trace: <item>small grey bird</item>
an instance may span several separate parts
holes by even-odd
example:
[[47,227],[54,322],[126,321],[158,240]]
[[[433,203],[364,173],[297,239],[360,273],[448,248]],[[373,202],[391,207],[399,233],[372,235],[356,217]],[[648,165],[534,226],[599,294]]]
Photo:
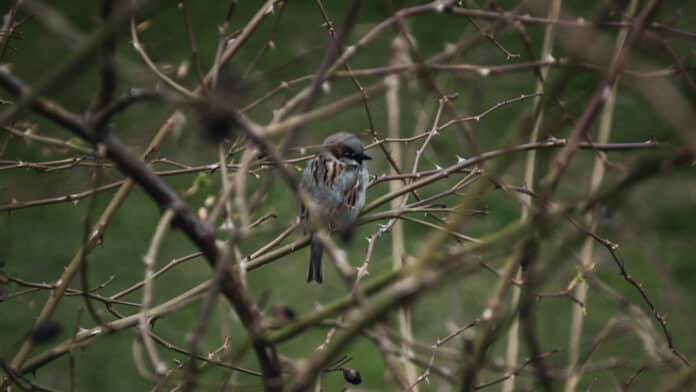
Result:
[[[301,186],[316,204],[318,216],[318,222],[331,232],[338,232],[346,236],[350,231],[365,203],[365,196],[368,179],[367,166],[362,162],[372,158],[364,153],[364,147],[359,139],[350,133],[340,132],[327,137],[323,143],[320,151],[309,161],[303,173]],[[309,270],[306,282],[313,282],[322,283],[322,264],[323,246],[317,237],[313,234],[311,240]],[[302,212],[302,219],[307,223],[308,215],[304,206]]]

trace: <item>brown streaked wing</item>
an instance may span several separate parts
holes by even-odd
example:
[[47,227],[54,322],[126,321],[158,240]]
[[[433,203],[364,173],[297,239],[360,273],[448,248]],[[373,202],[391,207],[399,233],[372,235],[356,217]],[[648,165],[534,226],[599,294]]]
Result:
[[319,172],[318,174],[319,168],[319,161],[321,158],[320,154],[319,156],[318,154],[313,160],[311,168],[311,172],[313,180],[314,180],[314,184],[317,185],[319,184]]
[[356,177],[355,183],[344,192],[344,197],[346,201],[346,205],[352,208],[356,207],[357,198],[357,194],[360,187],[360,178]]

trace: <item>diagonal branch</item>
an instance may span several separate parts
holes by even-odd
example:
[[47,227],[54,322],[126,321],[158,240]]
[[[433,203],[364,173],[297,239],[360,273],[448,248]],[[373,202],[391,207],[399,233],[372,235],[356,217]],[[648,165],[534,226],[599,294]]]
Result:
[[[214,229],[209,224],[200,221],[188,207],[185,202],[163,179],[158,176],[141,160],[132,154],[118,138],[110,134],[94,135],[78,117],[53,102],[38,97],[32,107],[38,112],[61,125],[65,128],[95,145],[105,149],[107,157],[111,159],[124,174],[141,186],[163,211],[170,210],[174,213],[173,224],[181,229],[196,245],[203,253],[211,267],[215,267],[220,260]],[[264,382],[267,390],[272,391],[280,390],[280,366],[274,346],[265,339],[262,321],[263,317],[250,294],[239,278],[237,273],[230,268],[225,268],[222,277],[222,291],[234,308],[254,341],[254,347],[264,375]],[[0,84],[7,88],[11,93],[22,98],[28,88],[6,69],[0,69]]]

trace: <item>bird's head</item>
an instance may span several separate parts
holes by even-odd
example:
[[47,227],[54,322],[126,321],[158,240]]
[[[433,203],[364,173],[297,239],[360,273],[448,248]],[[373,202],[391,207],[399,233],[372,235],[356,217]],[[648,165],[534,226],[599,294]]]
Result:
[[364,147],[361,141],[355,136],[349,133],[344,132],[340,132],[330,136],[324,141],[323,146],[324,148],[338,159],[347,159],[352,160],[360,164],[365,160],[371,160],[372,158],[364,152]]

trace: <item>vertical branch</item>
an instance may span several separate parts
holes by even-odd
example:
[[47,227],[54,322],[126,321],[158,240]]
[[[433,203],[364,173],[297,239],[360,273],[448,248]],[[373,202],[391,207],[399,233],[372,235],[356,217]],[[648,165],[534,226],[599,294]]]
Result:
[[[585,314],[585,309],[573,305],[573,310],[570,329],[568,356],[568,378],[565,385],[565,392],[574,392],[582,374],[575,369],[579,359],[581,338]],[[610,137],[617,87],[619,82],[618,78],[612,87],[600,116],[599,143],[607,143]],[[605,171],[604,161],[605,153],[601,152],[595,157],[589,190],[590,196],[597,193],[603,179]],[[581,251],[580,260],[582,273],[591,269],[594,243],[595,239],[589,236],[585,240]],[[628,35],[628,30],[624,28],[618,34],[611,63],[616,61]],[[588,284],[581,279],[576,287],[574,296],[583,304],[587,304]],[[591,232],[596,232],[597,222],[595,216],[589,211],[586,216],[586,225]],[[623,20],[629,20],[635,12],[637,5],[637,0],[631,0],[624,15]]]
[[[93,112],[98,112],[109,105],[113,101],[116,91],[116,75],[114,63],[114,54],[116,47],[116,40],[113,35],[104,41],[100,52],[101,72],[100,76],[101,86],[95,101]],[[100,16],[103,23],[109,20],[113,12],[115,4],[115,0],[102,0],[100,8]]]
[[[548,68],[541,68],[539,72],[535,89],[534,110],[535,115],[533,128],[529,141],[533,143],[537,142],[543,119],[544,113],[542,96]],[[516,316],[508,330],[505,364],[507,371],[516,369],[519,349],[519,320]],[[535,179],[536,151],[531,149],[527,155],[525,170],[524,185],[533,192]],[[552,56],[551,52],[554,45],[555,31],[555,25],[550,24],[545,27],[543,44],[539,60],[547,60]],[[530,195],[523,195],[523,200],[521,220],[526,221],[529,217],[530,209],[532,202]],[[549,19],[557,19],[560,13],[562,0],[553,0],[550,6],[548,14]],[[517,307],[520,299],[521,288],[515,285],[511,290],[511,308]],[[515,384],[514,375],[505,381],[502,388],[502,392],[513,392]],[[521,267],[516,274],[516,279],[522,282],[523,278]]]
[[[388,76],[386,97],[388,128],[388,138],[400,138],[400,102],[399,98],[400,80],[396,75]],[[411,322],[411,315],[412,307],[405,303],[398,312],[398,326],[403,340],[402,349],[407,357],[413,356],[412,347],[405,342],[413,342],[413,336]],[[397,220],[392,229],[392,257],[394,270],[400,269],[404,266],[405,251],[403,221]],[[409,62],[407,47],[400,43],[402,36],[397,36],[392,43],[393,51],[392,64],[398,65],[400,61]],[[397,167],[402,167],[402,143],[396,143],[392,146],[391,155],[396,166],[390,171],[395,175],[399,174]],[[417,376],[417,369],[411,361],[405,361],[404,367],[406,378],[409,383],[414,383]],[[398,192],[403,184],[398,181],[390,181],[389,187],[390,192]],[[396,198],[390,201],[390,208],[394,210],[398,209],[402,202],[401,198]],[[417,392],[418,386],[413,389]],[[408,196],[403,196],[404,200]]]
[[503,301],[512,284],[513,278],[520,265],[527,256],[528,251],[523,244],[517,244],[508,259],[500,276],[494,295],[488,299],[487,304],[480,317],[480,320],[482,328],[474,344],[472,352],[468,354],[469,359],[468,364],[462,368],[461,391],[469,391],[473,390],[477,384],[479,373],[484,364],[489,349],[495,340],[495,336],[499,328],[500,318],[503,311],[502,307]]
[[[80,274],[83,296],[85,307],[92,318],[96,323],[102,326],[106,324],[98,314],[91,301],[89,295],[90,289],[89,284],[88,261],[87,256],[84,252],[81,253],[80,268]],[[84,226],[82,243],[87,244],[90,240],[92,224],[92,216],[95,209],[96,193],[95,193],[90,197],[86,215],[84,219]],[[100,179],[102,175],[102,169],[98,166],[93,173],[93,187],[94,189],[98,188]]]
[[138,324],[138,329],[145,348],[151,363],[157,375],[162,375],[166,373],[168,369],[164,362],[160,359],[156,349],[155,344],[150,334],[150,308],[152,304],[153,296],[153,278],[157,255],[161,246],[162,241],[175,215],[173,210],[167,209],[162,216],[154,234],[147,252],[143,259],[145,267],[143,292],[142,299],[142,309],[140,313]]
[[[116,47],[116,40],[114,36],[111,36],[105,40],[100,51],[100,60],[101,64],[100,77],[100,87],[89,115],[100,112],[112,103],[116,92],[116,77],[114,63],[114,54]],[[106,325],[94,308],[87,294],[89,292],[88,275],[88,261],[86,252],[82,252],[80,256],[80,273],[83,289],[85,305],[88,312],[97,323],[103,326]],[[87,214],[85,218],[83,244],[87,244],[93,234],[90,231],[92,224],[91,219],[95,204],[96,196],[95,192],[90,199]],[[106,23],[110,18],[114,9],[114,0],[102,0],[100,8],[100,16],[102,23]],[[100,121],[94,131],[97,137],[101,137],[109,130],[104,121]],[[102,172],[101,167],[96,167],[94,174],[94,189],[98,188]],[[100,154],[99,148],[97,154]]]
[[205,88],[204,79],[205,77],[203,73],[200,61],[199,49],[197,43],[192,25],[191,20],[186,1],[183,1],[179,4],[184,20],[187,34],[191,51],[191,55],[193,64],[199,84],[203,88]]
[[234,200],[240,220],[240,230],[244,236],[249,231],[251,223],[251,210],[246,196],[247,182],[249,168],[252,163],[258,156],[258,149],[248,149],[243,153],[235,179],[236,194]]
[[[187,391],[196,390],[198,368],[196,364],[196,359],[210,320],[220,289],[224,271],[227,267],[226,263],[231,261],[237,264],[241,263],[242,257],[237,245],[240,233],[235,227],[232,217],[232,204],[230,200],[231,194],[235,189],[228,173],[225,150],[221,143],[218,147],[218,155],[222,187],[217,204],[208,217],[208,222],[214,226],[224,210],[226,216],[224,226],[231,237],[229,246],[225,248],[225,254],[234,255],[234,259],[227,257],[221,260],[215,267],[212,281],[202,306],[201,313],[192,333],[189,343],[190,360],[187,368],[183,390]],[[241,277],[241,281],[246,287],[245,267],[240,265],[237,269]],[[255,155],[255,150],[247,150],[251,155]],[[246,172],[239,171],[238,175],[246,175]]]

